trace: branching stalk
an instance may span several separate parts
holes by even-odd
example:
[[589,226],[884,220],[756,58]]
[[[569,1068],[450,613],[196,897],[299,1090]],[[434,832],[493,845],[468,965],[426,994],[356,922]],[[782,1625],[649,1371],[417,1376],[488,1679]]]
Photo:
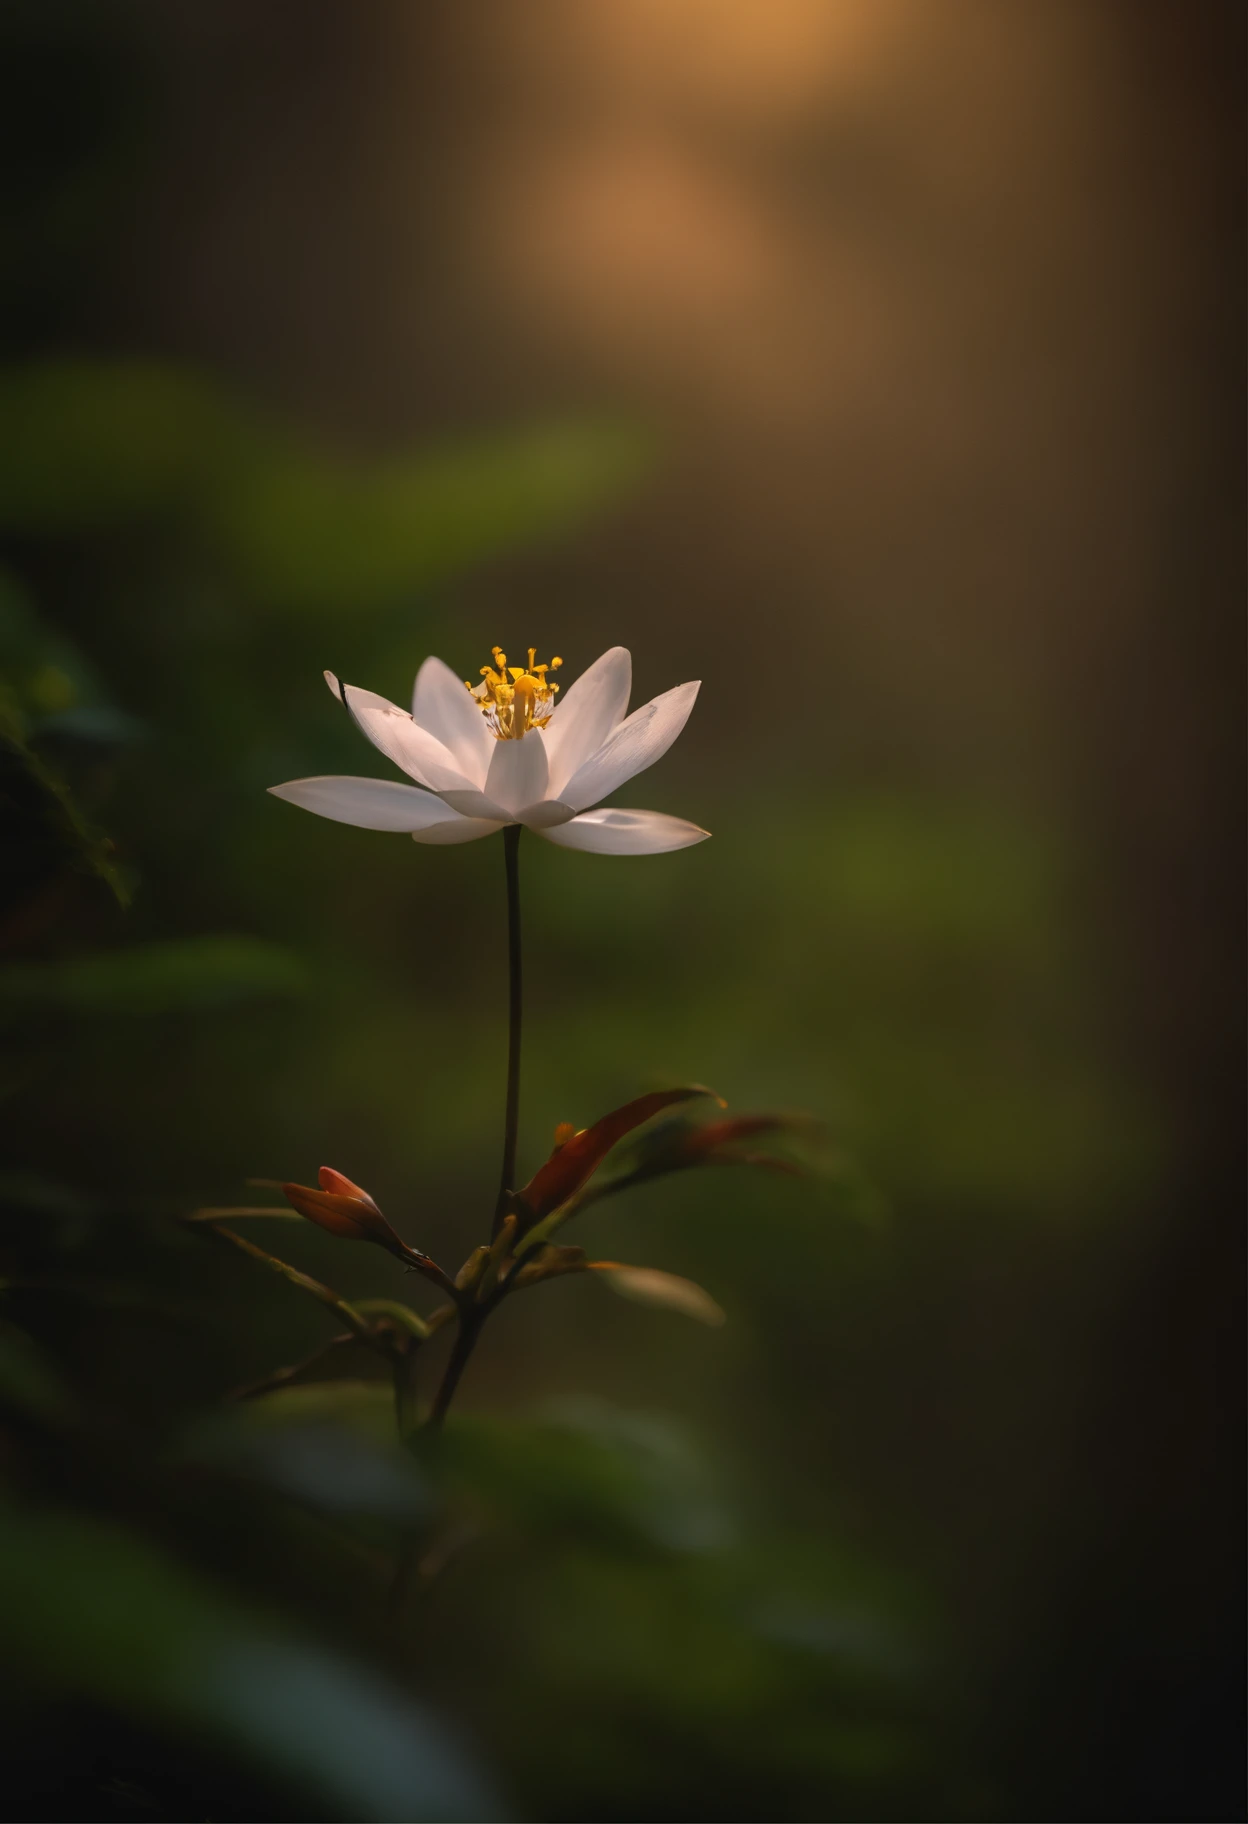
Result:
[[426,1429],[439,1430],[442,1425],[467,1363],[476,1345],[481,1328],[491,1306],[487,1305],[461,1311],[458,1327],[452,1349],[426,1423]]

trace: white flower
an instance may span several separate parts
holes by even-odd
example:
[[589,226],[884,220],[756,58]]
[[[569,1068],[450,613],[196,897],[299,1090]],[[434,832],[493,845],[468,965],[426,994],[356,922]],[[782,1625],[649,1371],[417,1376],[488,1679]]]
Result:
[[626,648],[609,649],[555,702],[559,686],[546,676],[562,663],[537,664],[530,648],[527,667],[508,667],[505,654],[494,648],[495,667],[482,667],[482,684],[466,686],[436,657],[426,659],[416,677],[411,715],[379,696],[324,675],[369,740],[419,785],[347,776],[312,777],[269,788],[273,794],[330,819],[372,829],[410,833],[418,843],[449,844],[470,841],[519,822],[560,846],[610,854],[658,853],[699,843],[710,833],[679,818],[651,811],[591,807],[664,755],[684,726],[699,689],[699,681],[679,685],[626,716],[631,684],[631,658]]

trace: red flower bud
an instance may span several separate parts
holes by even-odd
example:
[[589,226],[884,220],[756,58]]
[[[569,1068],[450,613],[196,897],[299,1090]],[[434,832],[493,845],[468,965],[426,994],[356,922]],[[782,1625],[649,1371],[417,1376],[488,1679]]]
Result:
[[340,1238],[373,1242],[400,1258],[409,1259],[412,1253],[388,1223],[369,1194],[332,1168],[322,1167],[319,1172],[320,1189],[288,1183],[282,1186],[283,1194],[295,1210],[307,1219]]

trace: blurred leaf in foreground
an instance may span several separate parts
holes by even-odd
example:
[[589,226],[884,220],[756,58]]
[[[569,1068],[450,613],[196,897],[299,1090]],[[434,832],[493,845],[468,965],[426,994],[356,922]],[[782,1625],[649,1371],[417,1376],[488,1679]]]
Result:
[[430,1465],[447,1479],[448,1487],[470,1495],[495,1521],[548,1542],[560,1538],[625,1554],[719,1552],[733,1541],[736,1525],[703,1461],[679,1429],[652,1415],[620,1412],[587,1400],[559,1402],[542,1420],[522,1426],[467,1416],[430,1446]]
[[[555,1818],[874,1818],[958,1816],[959,1746],[934,1681],[937,1627],[920,1599],[896,1575],[827,1529],[813,1537],[744,1513],[723,1476],[687,1431],[659,1417],[578,1400],[524,1427],[466,1416],[428,1447],[427,1461],[469,1536],[438,1568],[427,1594],[457,1685],[488,1727],[532,1815]],[[526,1703],[516,1704],[516,1691],[540,1693],[543,1713],[560,1717],[557,1754]],[[706,1810],[706,1794],[734,1808]]]
[[373,1674],[254,1619],[211,1587],[134,1538],[67,1513],[0,1511],[0,1595],[6,1619],[4,1651],[10,1676],[20,1696],[97,1704],[111,1713],[215,1744],[283,1782],[332,1815],[375,1820],[497,1820],[503,1813],[472,1766],[419,1707]]
[[718,1327],[726,1321],[726,1313],[707,1291],[694,1281],[657,1269],[624,1265],[612,1262],[591,1262],[588,1270],[604,1273],[611,1288],[621,1296],[638,1303],[679,1312],[712,1327]]
[[425,1477],[396,1436],[393,1395],[387,1385],[342,1381],[292,1387],[231,1405],[202,1419],[188,1432],[178,1456],[211,1464],[261,1482],[323,1513],[367,1517],[410,1525],[428,1518],[431,1497]]

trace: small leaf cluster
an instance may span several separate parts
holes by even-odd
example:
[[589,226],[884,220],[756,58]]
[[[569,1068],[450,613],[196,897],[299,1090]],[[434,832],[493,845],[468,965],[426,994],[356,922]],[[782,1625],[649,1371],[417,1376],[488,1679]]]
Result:
[[[287,1385],[341,1346],[363,1344],[382,1358],[393,1377],[400,1434],[407,1437],[421,1425],[440,1426],[466,1361],[487,1318],[512,1294],[570,1274],[595,1273],[626,1299],[678,1312],[709,1325],[722,1325],[726,1313],[707,1290],[690,1280],[657,1268],[588,1257],[584,1248],[554,1240],[563,1226],[593,1202],[664,1175],[708,1165],[742,1164],[789,1172],[800,1169],[791,1159],[742,1147],[760,1135],[802,1129],[801,1118],[776,1114],[755,1114],[698,1121],[685,1114],[654,1126],[655,1118],[680,1105],[719,1097],[699,1084],[647,1093],[622,1105],[582,1130],[564,1122],[556,1128],[551,1153],[524,1186],[501,1197],[491,1237],[474,1247],[454,1276],[398,1234],[368,1192],[332,1167],[321,1167],[317,1186],[252,1180],[284,1194],[288,1208],[273,1204],[202,1208],[187,1218],[310,1294],[337,1317],[343,1329],[304,1361],[281,1368],[243,1392],[255,1397]],[[424,1316],[399,1300],[349,1300],[236,1232],[226,1221],[246,1218],[305,1219],[341,1240],[366,1242],[379,1247],[441,1291],[445,1301]],[[442,1380],[423,1422],[415,1410],[414,1369],[417,1351],[448,1325],[457,1333]],[[644,1139],[623,1161],[615,1152],[621,1142],[648,1126]],[[599,1170],[614,1154],[617,1169],[599,1178]]]

